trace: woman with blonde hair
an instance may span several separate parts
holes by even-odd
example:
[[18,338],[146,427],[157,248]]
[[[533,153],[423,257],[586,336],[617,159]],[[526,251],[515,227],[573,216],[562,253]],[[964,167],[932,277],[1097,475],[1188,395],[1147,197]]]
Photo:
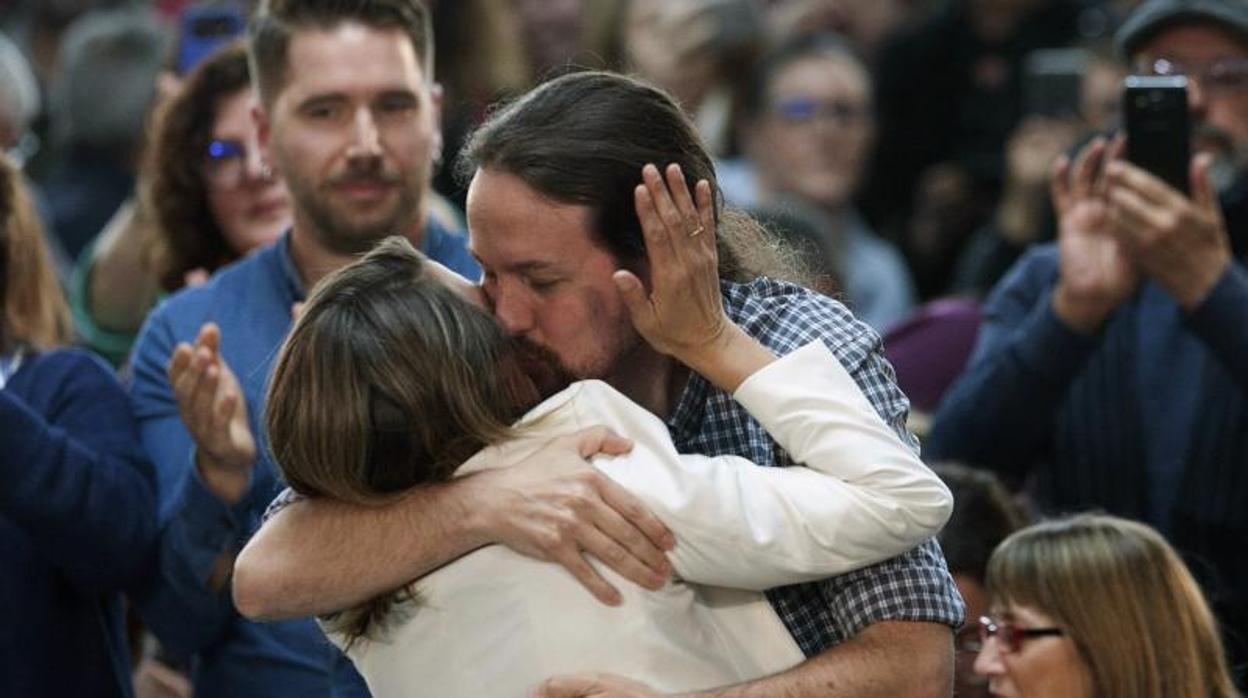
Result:
[[156,534],[154,471],[143,456],[127,396],[109,369],[86,352],[63,348],[70,340],[69,312],[51,267],[39,225],[18,171],[0,157],[0,372],[0,570],[0,605],[5,621],[0,631],[0,696],[127,696],[132,694],[119,590],[141,573]]
[[991,616],[979,619],[983,644],[975,669],[987,677],[992,695],[1074,698],[1232,698],[1239,695],[1233,687],[1215,620],[1195,580],[1172,547],[1148,525],[1108,515],[1083,514],[1036,524],[1011,535],[992,553],[987,572],[987,586],[993,601]]
[[[840,574],[907,551],[940,528],[952,507],[947,490],[883,422],[841,364],[819,340],[779,359],[734,324],[725,330],[721,353],[702,368],[707,378],[732,394],[803,467],[765,468],[734,456],[678,455],[664,422],[601,381],[579,381],[542,401],[534,380],[534,367],[550,364],[503,330],[473,296],[478,289],[421,258],[404,240],[391,239],[317,286],[277,358],[265,414],[270,447],[287,483],[298,493],[369,504],[386,502],[411,489],[524,459],[549,439],[600,424],[633,439],[632,452],[593,464],[654,512],[677,538],[670,559],[679,580],[653,593],[599,568],[622,592],[619,606],[600,604],[563,568],[493,544],[479,549],[384,597],[326,620],[327,633],[353,660],[375,695],[528,696],[544,678],[565,672],[591,670],[623,673],[669,691],[709,688],[768,675],[800,663],[804,655],[764,596],[763,589]],[[718,288],[713,266],[691,285]],[[709,247],[714,235],[709,205],[701,208]]]

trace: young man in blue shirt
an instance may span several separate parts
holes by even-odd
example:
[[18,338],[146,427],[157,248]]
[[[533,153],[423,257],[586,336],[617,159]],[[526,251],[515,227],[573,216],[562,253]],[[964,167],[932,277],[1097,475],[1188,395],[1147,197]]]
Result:
[[[175,294],[151,313],[136,344],[132,395],[144,443],[159,475],[162,523],[158,573],[138,601],[147,622],[169,651],[194,655],[193,674],[196,696],[238,696],[366,694],[362,681],[308,618],[261,625],[243,618],[234,608],[229,587],[233,558],[282,484],[259,436],[266,382],[277,350],[291,324],[292,310],[312,285],[386,236],[403,233],[430,257],[473,279],[479,272],[461,237],[429,217],[430,176],[439,148],[440,87],[433,82],[428,19],[422,6],[409,0],[378,0],[353,4],[306,0],[273,0],[261,8],[250,30],[250,48],[260,103],[255,109],[264,161],[286,180],[294,201],[294,225],[278,242],[226,269],[204,285]],[[221,385],[231,389],[229,400],[215,400]]]

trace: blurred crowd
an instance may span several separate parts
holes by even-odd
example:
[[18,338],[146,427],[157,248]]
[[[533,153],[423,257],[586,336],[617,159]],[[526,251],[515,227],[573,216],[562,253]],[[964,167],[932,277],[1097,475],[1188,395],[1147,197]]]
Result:
[[[1132,666],[1127,638],[1154,633],[1160,646],[1211,677],[1229,668],[1242,688],[1248,677],[1248,270],[1248,7],[1243,0],[824,0],[429,0],[434,41],[423,64],[437,79],[439,106],[409,173],[422,192],[402,222],[421,230],[422,252],[472,279],[481,271],[467,251],[466,184],[451,165],[490,109],[556,76],[583,70],[623,71],[674,96],[713,156],[724,203],[747,212],[797,254],[814,289],[839,301],[874,330],[911,405],[910,427],[955,496],[955,514],[939,539],[968,611],[958,632],[956,695],[986,695],[990,686],[1063,678],[1061,671],[1026,665],[1025,654],[1041,628],[1061,628],[1090,666]],[[254,115],[266,87],[245,43],[254,3],[225,0],[0,0],[0,392],[0,600],[11,630],[0,631],[0,695],[139,695],[260,695],[289,675],[324,674],[317,695],[330,695],[347,665],[304,620],[259,625],[240,616],[230,593],[232,562],[282,484],[273,467],[251,467],[264,440],[210,444],[203,425],[188,424],[175,373],[221,351],[249,405],[262,405],[267,370],[310,278],[286,267],[308,263],[297,248],[278,256],[293,224],[335,215],[314,205],[321,182],[298,147],[274,164],[261,157],[266,122]],[[1122,160],[1122,81],[1130,74],[1186,76],[1194,159],[1187,192],[1178,192]],[[1195,695],[1177,683],[1155,692],[1107,669],[1094,680],[1120,686],[1106,695]],[[188,477],[195,449],[221,462]],[[360,189],[388,184],[384,173],[356,173]],[[194,294],[223,269],[238,282]],[[1180,591],[1131,585],[1154,575]],[[1060,682],[1035,695],[1078,695]],[[258,435],[260,414],[238,417]],[[222,335],[248,342],[222,350]]]

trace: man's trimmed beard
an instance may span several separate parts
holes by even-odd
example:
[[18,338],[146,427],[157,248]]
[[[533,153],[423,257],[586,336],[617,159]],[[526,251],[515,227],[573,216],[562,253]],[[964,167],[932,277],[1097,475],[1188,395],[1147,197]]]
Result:
[[559,392],[579,379],[572,371],[566,367],[554,352],[521,337],[512,337],[513,351],[521,368],[532,381],[543,400]]
[[[379,166],[366,169],[360,168],[333,177],[320,184],[305,180],[279,150],[275,153],[284,179],[296,207],[303,212],[321,243],[336,253],[352,255],[366,252],[379,241],[392,235],[400,235],[409,238],[420,226],[419,216],[428,172],[414,173],[414,179],[384,172]],[[335,209],[332,200],[332,188],[349,183],[375,184],[383,186],[395,186],[399,198],[393,205],[393,212],[380,221],[361,224],[351,220],[351,216]]]

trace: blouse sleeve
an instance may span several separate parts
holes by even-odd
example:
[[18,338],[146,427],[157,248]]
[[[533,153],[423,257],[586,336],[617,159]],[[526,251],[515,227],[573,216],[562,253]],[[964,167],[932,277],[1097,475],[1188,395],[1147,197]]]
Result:
[[661,420],[602,383],[590,382],[576,397],[577,420],[584,425],[603,424],[634,439],[634,450],[625,457],[597,459],[596,466],[644,501],[674,532],[678,543],[670,556],[678,576],[692,582],[756,590],[826,578],[894,557],[936,534],[951,512],[952,498],[947,488],[883,422],[844,368],[821,342],[813,342],[752,375],[736,390],[735,398],[801,466],[763,468],[737,456],[678,455]]

